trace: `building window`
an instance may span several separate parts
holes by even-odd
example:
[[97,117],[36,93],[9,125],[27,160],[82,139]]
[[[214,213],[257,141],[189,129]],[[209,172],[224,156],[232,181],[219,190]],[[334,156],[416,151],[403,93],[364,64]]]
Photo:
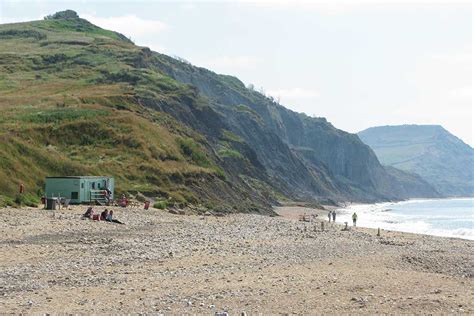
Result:
[[78,192],[71,192],[71,199],[78,199]]
[[84,187],[84,183],[81,183],[81,187],[83,190]]
[[92,189],[95,189],[95,182],[92,182]]

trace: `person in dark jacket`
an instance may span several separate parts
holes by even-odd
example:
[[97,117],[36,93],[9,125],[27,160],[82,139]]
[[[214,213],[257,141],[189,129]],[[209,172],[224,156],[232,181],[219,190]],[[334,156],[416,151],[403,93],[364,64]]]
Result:
[[100,220],[104,221],[106,220],[108,215],[109,215],[109,213],[108,209],[106,209],[101,213]]
[[92,219],[93,215],[94,212],[92,207],[89,207],[86,212],[82,215],[82,218],[87,218]]

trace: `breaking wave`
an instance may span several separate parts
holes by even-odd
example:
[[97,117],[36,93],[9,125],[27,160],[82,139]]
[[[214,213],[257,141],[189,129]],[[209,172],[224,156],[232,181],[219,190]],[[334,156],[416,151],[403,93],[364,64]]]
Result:
[[458,199],[412,200],[393,203],[362,204],[349,206],[338,210],[338,221],[343,221],[351,222],[351,216],[355,211],[358,215],[357,225],[362,227],[375,228],[397,231],[447,237],[453,237],[474,240],[474,199],[470,198],[462,198]]

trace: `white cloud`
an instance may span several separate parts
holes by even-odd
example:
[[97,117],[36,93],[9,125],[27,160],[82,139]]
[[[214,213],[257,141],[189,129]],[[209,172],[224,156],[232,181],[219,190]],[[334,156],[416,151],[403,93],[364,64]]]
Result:
[[110,17],[100,17],[93,15],[83,14],[81,17],[103,28],[121,33],[134,39],[139,38],[146,35],[148,36],[156,34],[166,30],[168,26],[163,22],[156,20],[143,19],[135,15],[129,15]]
[[180,7],[182,10],[187,11],[192,11],[196,9],[197,8],[195,4],[193,3],[188,2],[181,4]]
[[473,144],[473,138],[472,129],[473,123],[472,92],[472,58],[471,54],[465,53],[453,53],[451,54],[433,54],[424,56],[417,62],[417,66],[412,73],[407,75],[407,79],[414,89],[415,93],[413,101],[402,106],[392,114],[395,119],[421,123],[440,124],[471,145]]
[[471,54],[463,54],[455,53],[453,54],[435,54],[428,56],[424,56],[418,61],[416,69],[410,74],[407,77],[410,83],[417,89],[419,101],[428,105],[439,104],[449,105],[453,101],[460,101],[452,98],[466,97],[465,104],[471,106],[472,99],[472,94],[470,90],[472,89],[472,58]]
[[465,87],[455,88],[450,90],[449,92],[450,96],[454,97],[455,98],[469,98],[469,100],[472,100],[472,86],[467,86]]
[[320,95],[319,91],[312,89],[308,89],[296,87],[297,88],[283,89],[273,89],[266,91],[266,94],[272,96],[276,98],[281,98],[284,102],[293,100],[298,99],[311,99],[318,98]]
[[360,1],[333,1],[322,1],[300,0],[267,0],[251,1],[241,0],[241,2],[247,5],[279,10],[284,10],[295,9],[317,11],[323,14],[338,14],[347,12],[351,11],[356,7],[361,5]]
[[472,55],[465,53],[442,54],[437,53],[439,54],[433,54],[427,57],[432,59],[435,61],[447,63],[452,64],[463,63],[472,63]]
[[[370,4],[413,4],[413,0],[334,0],[330,1],[326,0],[228,0],[225,2],[237,2],[254,5],[263,6],[269,6],[285,8],[295,7],[306,8],[318,8],[327,7],[333,5],[341,7],[346,5],[346,7]],[[415,3],[426,3],[431,4],[434,2],[431,0],[419,0]],[[439,0],[435,3],[452,3],[452,0]],[[458,0],[457,3],[470,3],[470,0]],[[196,1],[199,2],[207,2],[205,1]]]
[[[265,9],[286,11],[291,10],[295,10],[316,12],[323,15],[335,16],[354,12],[358,10],[371,10],[375,8],[383,8],[387,10],[402,6],[413,8],[420,5],[426,4],[430,5],[437,4],[453,4],[453,0],[440,0],[436,1],[430,0],[419,0],[415,1],[411,0],[222,0],[227,2],[236,3],[240,5],[258,7]],[[457,0],[456,4],[467,4],[472,3],[472,0]]]
[[247,69],[245,70],[253,69],[257,66],[260,60],[256,58],[248,56],[223,56],[215,58],[196,63],[212,70],[222,71],[226,71],[238,69]]

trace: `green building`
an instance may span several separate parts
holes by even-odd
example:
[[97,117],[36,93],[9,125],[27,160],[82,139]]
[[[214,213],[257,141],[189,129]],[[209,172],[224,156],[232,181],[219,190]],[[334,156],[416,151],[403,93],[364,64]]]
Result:
[[106,202],[104,191],[107,189],[111,191],[110,199],[114,199],[114,178],[107,176],[68,176],[64,177],[47,177],[45,180],[45,194],[46,198],[61,197],[68,199],[70,199],[70,203],[75,204],[97,202],[102,203]]

